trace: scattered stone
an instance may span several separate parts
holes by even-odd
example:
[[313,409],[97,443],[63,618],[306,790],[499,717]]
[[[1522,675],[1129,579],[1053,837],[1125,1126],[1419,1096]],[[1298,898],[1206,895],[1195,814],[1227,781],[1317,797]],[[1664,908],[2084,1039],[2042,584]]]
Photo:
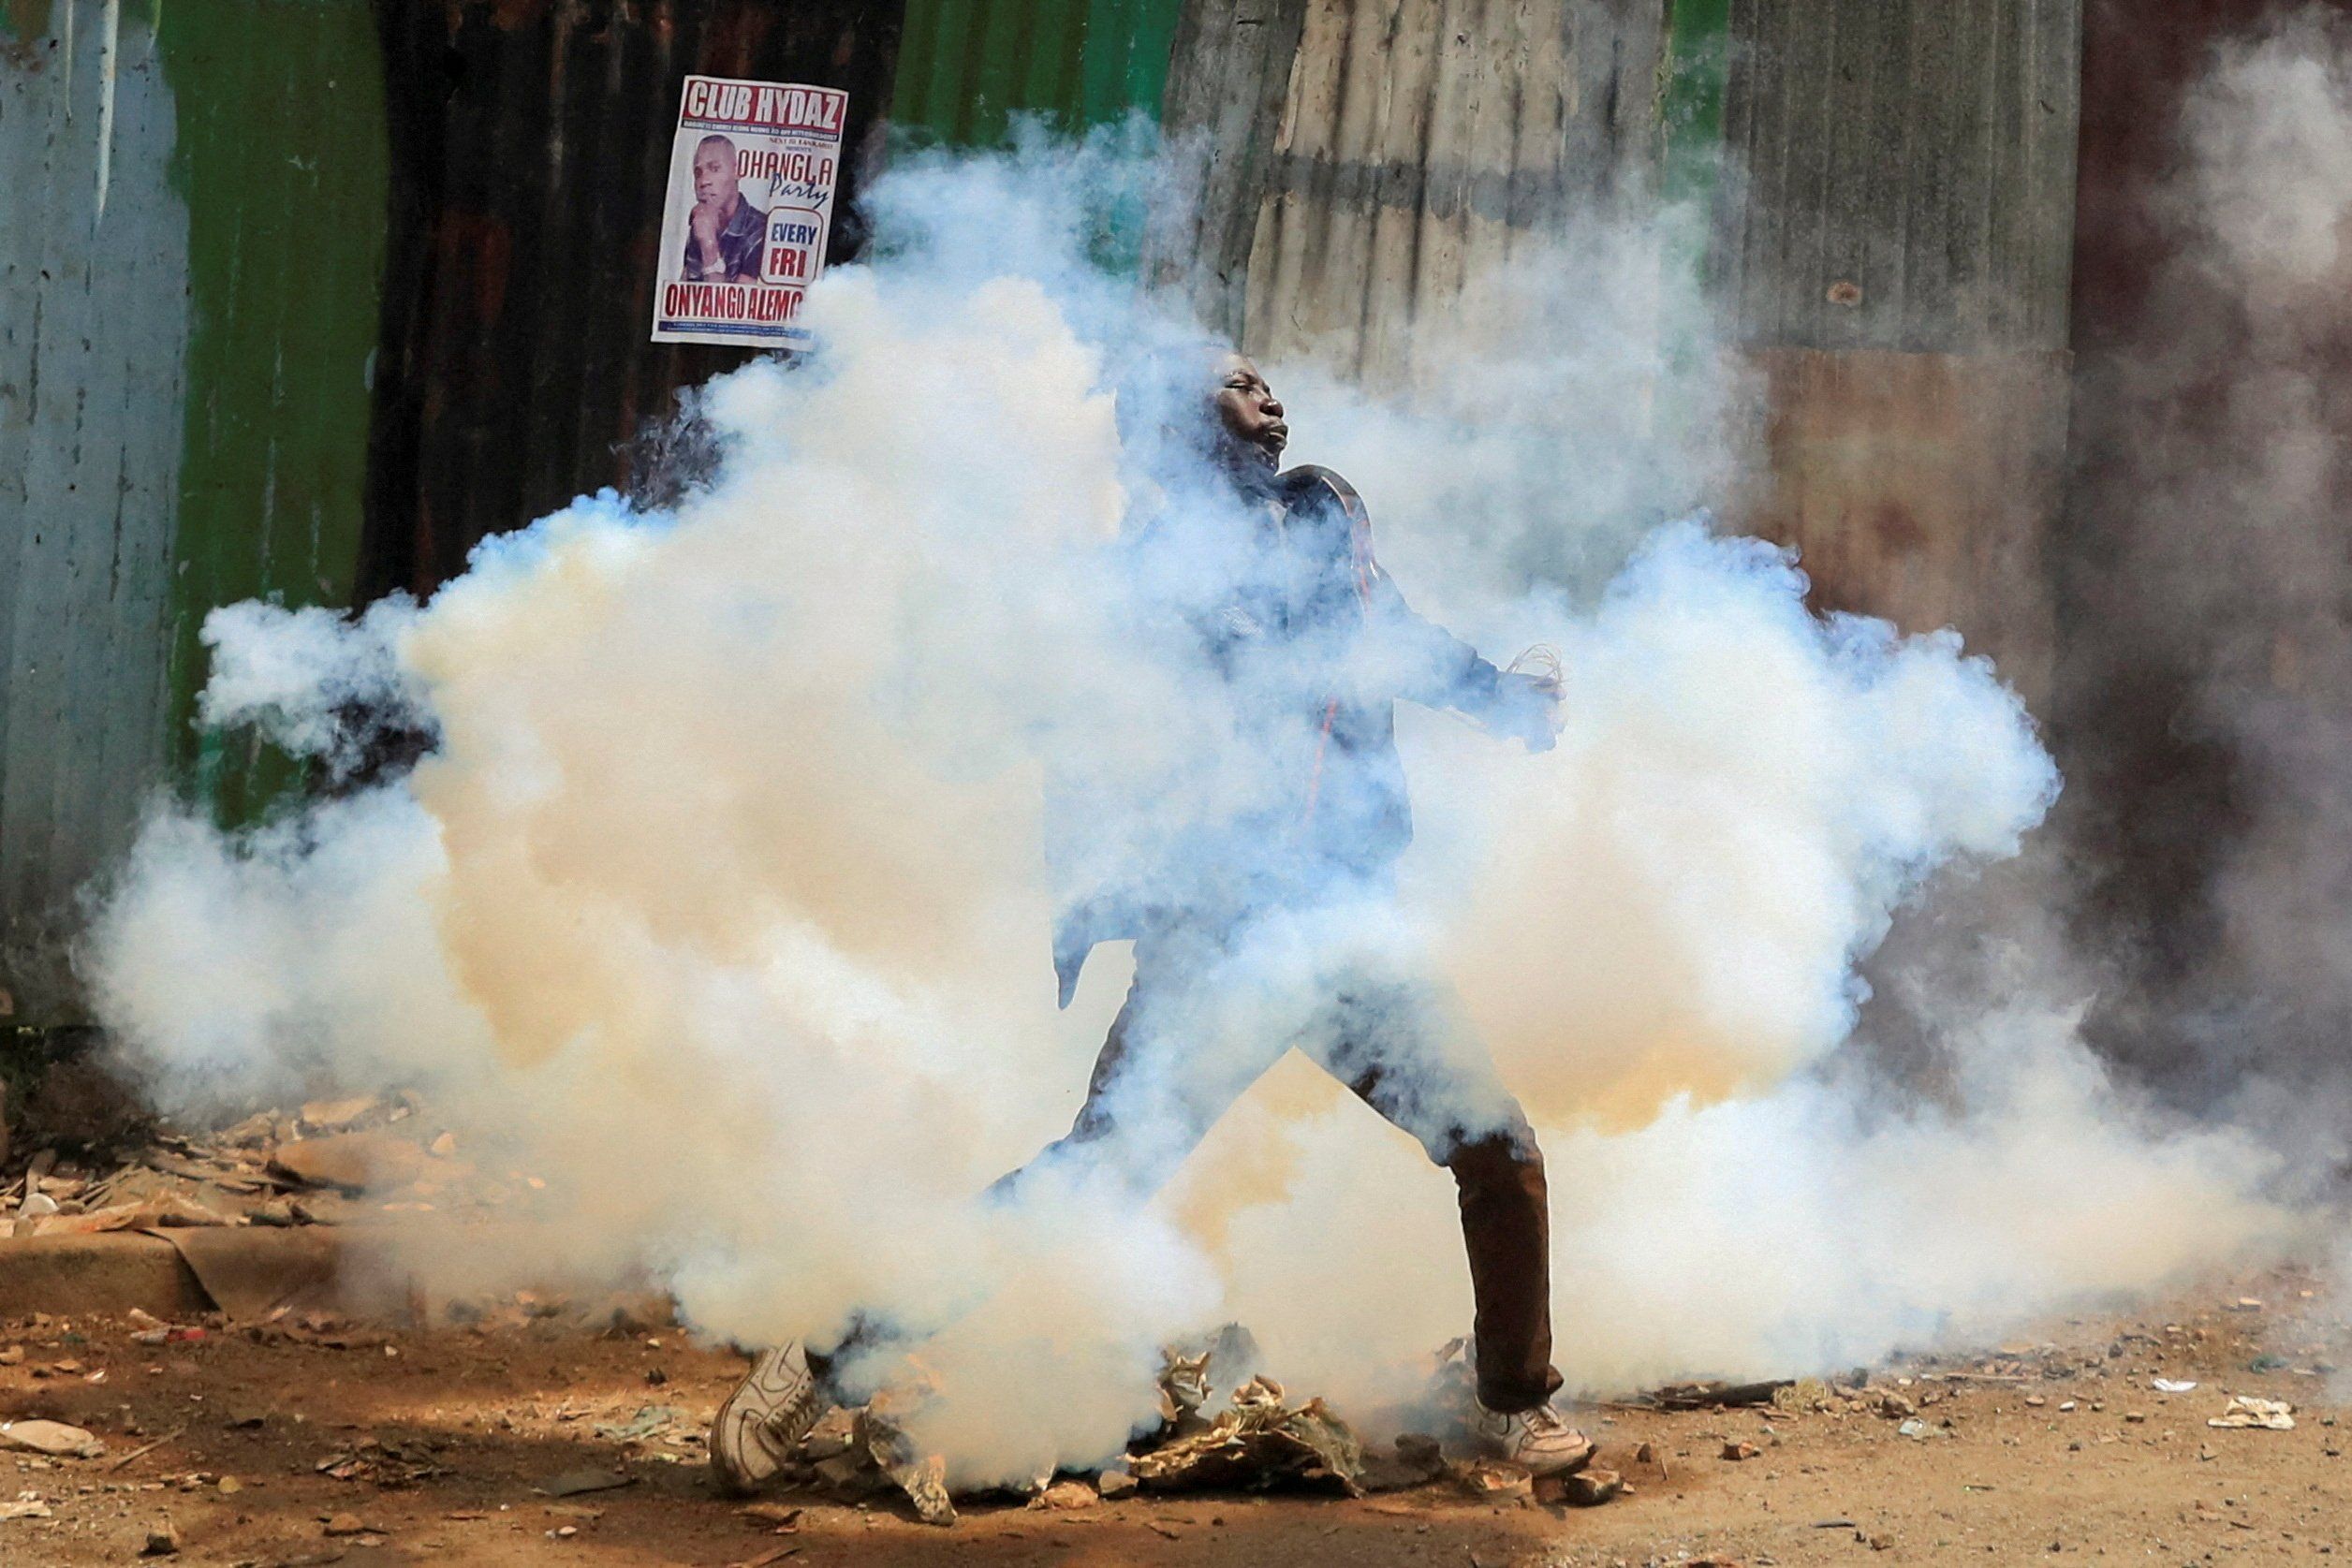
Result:
[[1096,1486],[1102,1499],[1114,1501],[1138,1491],[1138,1482],[1130,1471],[1115,1467],[1102,1472],[1096,1478]]
[[396,1187],[414,1180],[423,1167],[426,1156],[414,1143],[390,1135],[373,1132],[358,1132],[306,1138],[279,1146],[272,1155],[271,1170],[307,1186],[335,1188],[357,1192],[373,1186]]
[[2124,1421],[2129,1424],[2144,1424],[2147,1418],[2145,1412],[2134,1411],[2126,1411],[2123,1416]]
[[1884,1392],[1879,1395],[1877,1401],[1878,1414],[1891,1419],[1904,1419],[1918,1414],[1918,1406],[1909,1399],[1894,1392]]
[[739,1510],[739,1516],[749,1521],[765,1525],[780,1531],[795,1529],[805,1510],[799,1506],[768,1502],[748,1503]]
[[1458,1482],[1472,1496],[1486,1501],[1514,1500],[1532,1502],[1534,1499],[1534,1476],[1525,1467],[1506,1461],[1478,1459],[1465,1462],[1455,1471]]
[[1755,1445],[1742,1441],[1729,1441],[1723,1445],[1720,1457],[1725,1460],[1736,1462],[1747,1460],[1758,1457],[1760,1450]]
[[2027,1395],[2023,1401],[2028,1408],[2043,1408],[2048,1402],[2045,1397],[2040,1395]]
[[181,1550],[182,1540],[176,1526],[168,1518],[148,1531],[140,1555],[146,1557],[174,1556]]
[[346,1512],[331,1515],[324,1521],[323,1533],[330,1537],[351,1537],[372,1532],[370,1528],[355,1514]]
[[1565,1500],[1568,1505],[1579,1507],[1596,1506],[1616,1499],[1624,1490],[1624,1479],[1618,1472],[1596,1468],[1588,1468],[1564,1477],[1562,1484]]
[[1400,1490],[1433,1482],[1446,1472],[1446,1465],[1438,1441],[1424,1433],[1400,1433],[1394,1440],[1392,1455],[1366,1454],[1359,1481],[1365,1492],[1383,1492]]
[[1028,1503],[1029,1508],[1051,1511],[1076,1511],[1098,1506],[1102,1499],[1101,1494],[1082,1481],[1068,1480],[1054,1483],[1044,1487]]
[[300,1119],[305,1129],[313,1133],[331,1133],[344,1131],[360,1121],[379,1105],[377,1097],[372,1094],[304,1103],[301,1108]]
[[50,1420],[32,1419],[0,1423],[0,1446],[18,1448],[57,1458],[96,1458],[105,1452],[105,1444],[88,1430]]

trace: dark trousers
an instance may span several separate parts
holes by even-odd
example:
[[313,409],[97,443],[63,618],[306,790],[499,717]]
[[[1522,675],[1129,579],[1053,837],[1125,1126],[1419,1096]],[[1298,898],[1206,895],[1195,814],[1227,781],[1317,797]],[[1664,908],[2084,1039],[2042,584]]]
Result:
[[1302,1009],[1260,1005],[1261,984],[1284,959],[1238,950],[1232,933],[1210,926],[1178,924],[1136,940],[1134,984],[1094,1066],[1087,1095],[1070,1132],[992,1189],[1002,1196],[1047,1172],[1125,1181],[1142,1198],[1157,1191],[1224,1111],[1292,1045],[1300,1048],[1386,1119],[1414,1136],[1455,1179],[1475,1303],[1476,1367],[1479,1398],[1490,1409],[1517,1412],[1547,1401],[1562,1382],[1551,1361],[1548,1201],[1543,1160],[1531,1128],[1484,1051],[1444,1024],[1428,989],[1353,966],[1333,978],[1322,1001]]

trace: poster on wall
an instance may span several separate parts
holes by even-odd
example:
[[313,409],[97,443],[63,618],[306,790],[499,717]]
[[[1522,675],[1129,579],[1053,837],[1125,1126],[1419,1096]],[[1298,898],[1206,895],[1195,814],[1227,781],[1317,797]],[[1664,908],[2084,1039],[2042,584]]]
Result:
[[799,321],[803,300],[823,264],[843,145],[847,94],[823,87],[689,76],[684,83],[670,160],[654,305],[653,341],[778,348],[805,348],[812,340]]

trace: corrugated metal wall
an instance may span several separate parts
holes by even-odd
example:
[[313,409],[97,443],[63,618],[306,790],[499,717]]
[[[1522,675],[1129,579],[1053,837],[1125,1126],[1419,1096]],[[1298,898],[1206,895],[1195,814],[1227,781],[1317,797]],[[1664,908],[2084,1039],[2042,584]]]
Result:
[[259,595],[292,604],[348,604],[359,566],[372,374],[375,362],[388,182],[382,61],[363,0],[213,0],[195,6],[165,3],[160,11],[163,68],[180,107],[170,167],[186,206],[191,313],[184,454],[175,520],[172,755],[197,791],[228,819],[245,819],[298,777],[294,768],[253,737],[200,733],[193,724],[194,700],[207,675],[198,631],[211,608]]
[[[633,438],[674,411],[673,392],[744,358],[740,351],[648,344],[645,323],[678,82],[688,70],[824,82],[850,91],[853,155],[879,125],[892,85],[900,0],[775,5],[748,0],[11,0],[0,8],[0,637],[10,661],[0,689],[0,985],[22,1022],[75,1006],[66,954],[81,888],[125,848],[142,799],[174,775],[229,818],[251,816],[296,777],[293,768],[246,736],[200,735],[189,721],[205,671],[196,631],[213,606],[254,595],[341,605],[399,585],[425,591],[459,568],[472,544],[601,484],[629,482]],[[835,227],[836,259],[858,242],[854,223]]]
[[[1215,128],[1226,163],[1210,165],[1197,225],[1155,250],[1156,271],[1185,277],[1196,300],[1254,354],[1313,357],[1374,386],[1409,380],[1409,334],[1416,320],[1460,299],[1465,279],[1509,254],[1521,236],[1557,229],[1572,202],[1606,197],[1654,153],[1656,75],[1663,13],[1659,0],[1603,0],[1561,7],[1474,0],[1267,0],[1239,8],[1194,0],[1179,41],[1169,96],[1171,133]],[[1270,135],[1240,147],[1224,140],[1232,121],[1271,101],[1273,81],[1282,87]],[[1242,282],[1235,286],[1240,233],[1250,235]]]
[[1743,525],[1801,546],[1823,603],[1887,614],[1915,630],[1957,624],[2036,695],[2046,689],[2053,635],[2042,544],[2056,508],[2065,428],[2079,0],[1616,0],[1556,7],[1475,0],[1193,0],[1178,35],[1168,101],[1169,131],[1205,137],[1199,212],[1154,234],[1153,269],[1255,354],[1313,357],[1371,386],[1409,386],[1414,322],[1462,300],[1464,281],[1564,219],[1646,187],[1715,202],[1711,270],[1733,344],[1762,373],[1770,473],[1734,509]]
[[1168,77],[1170,42],[1178,21],[1179,0],[908,0],[892,112],[893,123],[917,139],[960,145],[992,145],[1004,138],[1012,114],[1031,111],[1048,116],[1065,131],[1114,122],[1137,108],[1156,118]]
[[902,15],[898,0],[378,0],[390,96],[395,180],[362,592],[428,591],[462,569],[472,546],[601,486],[632,484],[636,437],[675,413],[677,391],[749,359],[752,350],[648,342],[647,322],[679,84],[689,72],[821,84],[848,92],[847,153],[830,260],[853,254],[861,238],[849,210],[890,93]]
[[[121,845],[141,796],[176,751],[229,813],[250,809],[273,784],[264,757],[196,739],[181,719],[199,678],[193,629],[211,604],[262,592],[329,602],[443,581],[479,538],[632,473],[635,438],[671,415],[675,394],[743,353],[643,341],[676,81],[688,70],[823,82],[851,93],[853,145],[873,156],[888,104],[917,139],[992,143],[1017,110],[1044,110],[1070,129],[1145,110],[1200,154],[1202,201],[1151,235],[1151,267],[1257,353],[1313,356],[1375,386],[1408,383],[1410,325],[1459,300],[1465,278],[1581,205],[1639,185],[1658,154],[1724,138],[1746,177],[1722,183],[1714,263],[1770,389],[1773,467],[1750,520],[1803,547],[1826,597],[1927,626],[1955,621],[2028,671],[2050,639],[2039,558],[2062,435],[2079,0],[440,0],[11,1],[0,14],[0,190],[32,220],[0,225],[0,639],[12,654],[0,711],[0,950],[49,954],[75,887]],[[0,984],[54,989],[13,959]],[[854,219],[836,227],[836,260],[860,242]]]
[[144,790],[159,776],[164,752],[172,506],[179,481],[187,309],[186,210],[169,180],[171,95],[163,80],[151,19],[87,8],[75,18],[13,8],[0,23],[0,188],[8,216],[0,226],[0,646],[8,655],[0,678],[0,975],[22,1017],[36,1017],[63,980],[58,939],[75,889],[125,838]]
[[1770,475],[1742,516],[1757,531],[1798,544],[1824,602],[1887,615],[1912,630],[1956,625],[2033,696],[2047,692],[2055,639],[2044,545],[2061,501],[2070,364],[2066,351],[2080,51],[2080,0],[1732,0],[1724,125],[1736,179],[1724,186],[1714,258],[1739,344],[1762,369],[1768,385]]
[[[24,1020],[44,1018],[70,998],[64,946],[81,887],[125,847],[141,802],[172,761],[197,763],[195,629],[213,604],[271,591],[296,602],[345,597],[355,564],[384,180],[378,63],[364,0],[209,0],[201,7],[144,0],[18,0],[0,19],[0,641],[10,656],[0,696],[0,978]],[[245,796],[251,762],[212,750],[199,776],[234,811]]]
[[2080,0],[1733,0],[1726,141],[1748,182],[1746,198],[1726,210],[1720,263],[1743,342],[1786,346],[1963,352],[2065,348],[2073,222]]

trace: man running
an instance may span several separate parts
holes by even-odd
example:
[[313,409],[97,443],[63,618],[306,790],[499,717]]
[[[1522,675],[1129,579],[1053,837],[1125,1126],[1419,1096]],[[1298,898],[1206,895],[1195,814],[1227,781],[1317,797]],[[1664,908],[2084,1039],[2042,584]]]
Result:
[[[1412,611],[1374,555],[1368,516],[1346,481],[1320,467],[1278,472],[1287,435],[1283,407],[1249,359],[1225,353],[1204,366],[1214,377],[1161,436],[1179,456],[1158,514],[1133,543],[1131,563],[1155,623],[1178,628],[1169,651],[1213,694],[1225,744],[1245,765],[1225,770],[1215,790],[1159,787],[1127,808],[1057,812],[1113,847],[1060,855],[1067,891],[1053,940],[1063,1005],[1095,944],[1133,940],[1135,980],[1101,1051],[1072,1130],[992,1190],[1009,1198],[1033,1180],[1114,1183],[1147,1201],[1234,1100],[1289,1048],[1299,1048],[1421,1146],[1455,1178],[1475,1300],[1476,1435],[1487,1452],[1544,1474],[1575,1468],[1592,1449],[1551,1405],[1561,1378],[1551,1363],[1548,1203],[1543,1162],[1530,1125],[1486,1055],[1446,1013],[1392,937],[1393,865],[1412,838],[1409,806],[1393,735],[1396,699],[1457,710],[1538,750],[1551,745],[1554,691],[1545,680],[1504,671]],[[822,1363],[793,1343],[764,1353],[718,1414],[709,1446],[722,1484],[746,1490],[773,1474],[826,1407]]]

